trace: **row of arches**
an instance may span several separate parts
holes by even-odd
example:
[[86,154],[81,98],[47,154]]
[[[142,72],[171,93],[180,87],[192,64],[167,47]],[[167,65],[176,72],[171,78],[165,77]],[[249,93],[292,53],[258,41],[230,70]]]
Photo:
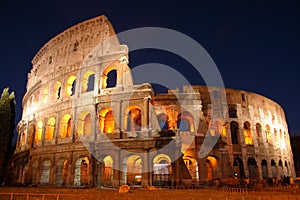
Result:
[[[286,149],[286,143],[287,143],[289,139],[285,132],[282,132],[281,128],[278,133],[280,134],[277,134],[277,130],[278,129],[274,128],[274,134],[272,134],[270,126],[268,125],[265,126],[264,133],[266,135],[263,135],[263,131],[262,127],[260,123],[256,123],[255,127],[255,131],[256,137],[258,140],[262,140],[258,138],[261,138],[268,143],[272,143],[275,144],[276,148]],[[245,144],[249,145],[253,145],[253,135],[250,123],[247,120],[243,125],[243,133]],[[239,135],[239,126],[238,122],[234,121],[230,122],[231,142],[233,144],[238,144],[240,140]],[[274,138],[274,143],[273,141]]]
[[[57,100],[64,96],[65,97],[70,97],[75,95],[77,81],[77,77],[75,75],[71,75],[67,78],[65,86],[63,86],[61,81],[57,80],[49,88],[49,84],[42,87],[41,91],[38,91],[33,94],[24,105],[24,110],[32,110],[34,106],[40,103],[46,103],[50,100]],[[116,87],[117,81],[117,68],[110,66],[105,69],[103,73],[102,72],[100,87],[98,88],[104,89]],[[95,85],[95,73],[93,70],[89,70],[84,73],[82,77],[81,84],[78,88],[83,93],[87,92],[94,91]]]

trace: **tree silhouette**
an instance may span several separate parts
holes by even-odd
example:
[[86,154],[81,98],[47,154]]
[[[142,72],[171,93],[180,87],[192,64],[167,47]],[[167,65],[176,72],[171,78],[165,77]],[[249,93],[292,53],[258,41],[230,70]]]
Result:
[[15,107],[16,105],[14,92],[10,93],[9,92],[9,88],[5,88],[2,93],[0,100],[0,183],[2,183],[4,178],[5,178],[7,171],[7,167],[12,148],[11,149],[12,140],[14,133],[15,123],[14,125],[15,117]]

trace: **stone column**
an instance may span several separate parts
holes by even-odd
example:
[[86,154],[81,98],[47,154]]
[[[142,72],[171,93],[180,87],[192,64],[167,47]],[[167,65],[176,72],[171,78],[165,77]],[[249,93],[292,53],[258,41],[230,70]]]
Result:
[[141,124],[142,128],[141,126],[141,136],[142,138],[146,138],[150,136],[148,136],[149,130],[149,105],[150,97],[145,97],[143,103],[142,121]]
[[149,163],[150,165],[149,160],[149,152],[147,152],[142,158],[142,186],[145,187],[151,184],[150,183],[149,181],[150,179],[150,168]]
[[74,177],[74,172],[73,174],[74,169],[73,158],[73,151],[71,151],[69,157],[69,164],[68,179],[68,184],[69,186],[73,185]]

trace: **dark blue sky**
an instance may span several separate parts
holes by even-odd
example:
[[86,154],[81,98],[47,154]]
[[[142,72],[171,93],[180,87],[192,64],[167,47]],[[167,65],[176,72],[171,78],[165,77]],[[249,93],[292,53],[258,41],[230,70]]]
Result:
[[[25,91],[27,74],[31,68],[31,60],[40,48],[51,38],[73,25],[90,18],[100,15],[105,14],[113,25],[117,33],[126,30],[139,27],[154,26],[169,28],[179,31],[193,38],[205,48],[217,65],[221,73],[226,87],[246,90],[258,93],[277,101],[285,110],[291,135],[300,132],[300,122],[298,118],[300,111],[299,69],[300,63],[300,2],[295,0],[269,1],[198,1],[182,1],[178,3],[174,1],[167,1],[163,3],[159,1],[115,1],[111,0],[85,1],[80,0],[66,1],[10,1],[6,0],[0,2],[0,54],[1,58],[0,81],[0,90],[7,86],[16,93],[17,105],[17,122],[21,117],[21,101]],[[192,77],[191,83],[196,84],[198,80],[190,71],[188,64],[174,56],[164,52],[151,51],[147,52],[133,52],[130,56],[130,67],[149,62],[160,62],[182,70],[185,75]]]

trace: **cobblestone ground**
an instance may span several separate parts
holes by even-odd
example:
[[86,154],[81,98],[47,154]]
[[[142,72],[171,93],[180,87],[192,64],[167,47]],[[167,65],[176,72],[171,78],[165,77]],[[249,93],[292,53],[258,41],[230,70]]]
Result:
[[26,187],[0,187],[0,200],[73,200],[89,200],[108,199],[119,200],[124,199],[131,200],[136,199],[155,200],[170,199],[193,200],[300,200],[300,196],[299,192],[295,193],[289,192],[277,192],[273,191],[263,192],[236,193],[220,191],[198,189],[166,190],[156,190],[132,189],[129,193],[125,194],[119,194],[117,190],[84,189],[68,188],[50,188],[38,187],[34,188]]

